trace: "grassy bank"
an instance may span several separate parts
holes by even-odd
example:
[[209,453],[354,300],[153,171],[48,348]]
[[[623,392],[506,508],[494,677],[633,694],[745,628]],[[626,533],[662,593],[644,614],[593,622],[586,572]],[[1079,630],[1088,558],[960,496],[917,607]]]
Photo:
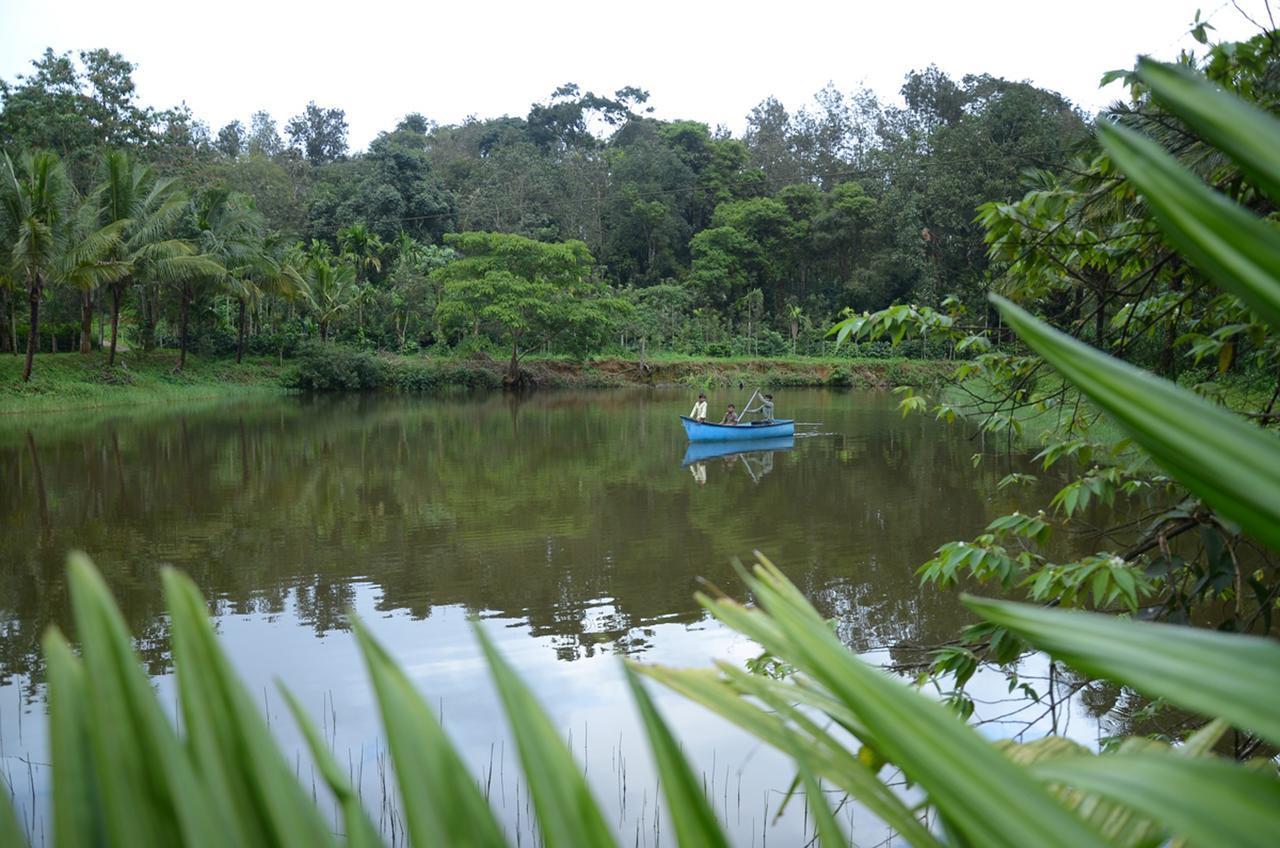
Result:
[[[185,370],[176,372],[176,354],[169,351],[119,356],[115,368],[107,368],[103,354],[43,354],[37,357],[31,383],[21,383],[21,357],[0,356],[0,416],[144,404],[186,403],[206,399],[229,399],[299,390],[421,392],[445,388],[502,389],[508,363],[483,354],[454,358],[365,354],[335,347],[315,350],[282,364],[273,358],[252,357],[239,364],[230,359],[206,359],[189,355]],[[736,358],[704,358],[662,356],[643,360],[600,356],[583,361],[552,357],[526,359],[521,366],[529,386],[564,388],[676,385],[697,388],[738,385],[885,389],[904,384],[935,388],[950,369],[950,363],[902,359]]]
[[[551,388],[601,388],[631,386],[681,386],[691,388],[725,387],[734,385],[887,389],[904,383],[928,389],[938,387],[951,368],[951,362],[898,359],[738,358],[669,357],[638,359],[595,357],[584,360],[556,357],[530,357],[521,362],[521,386]],[[417,356],[374,355],[350,351],[314,348],[302,355],[284,380],[293,388],[317,391],[386,390],[408,392],[454,387],[497,389],[506,385],[508,362],[483,354],[452,358]]]
[[115,368],[107,368],[105,354],[42,354],[37,356],[30,383],[21,382],[23,357],[6,355],[0,358],[0,415],[48,412],[127,405],[189,402],[208,399],[235,398],[285,392],[280,376],[286,370],[273,359],[256,358],[237,364],[231,359],[210,360],[189,356],[184,371],[176,372],[177,354],[170,351],[157,351],[150,354],[118,354]]

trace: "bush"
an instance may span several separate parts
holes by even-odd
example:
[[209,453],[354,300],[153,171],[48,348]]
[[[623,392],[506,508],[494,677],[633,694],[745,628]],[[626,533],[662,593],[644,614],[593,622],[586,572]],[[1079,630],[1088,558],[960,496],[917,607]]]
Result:
[[301,348],[296,365],[283,377],[286,387],[312,391],[349,391],[372,390],[382,388],[387,384],[388,370],[384,362],[371,354],[336,345],[308,345]]
[[709,342],[704,345],[702,352],[705,356],[717,358],[728,358],[733,354],[729,344],[724,342]]

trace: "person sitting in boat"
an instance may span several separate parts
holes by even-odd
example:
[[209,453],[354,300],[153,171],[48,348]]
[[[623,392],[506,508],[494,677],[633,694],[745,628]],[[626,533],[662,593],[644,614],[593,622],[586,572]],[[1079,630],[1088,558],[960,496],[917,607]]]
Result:
[[739,423],[739,418],[735,410],[735,405],[731,403],[727,405],[727,410],[720,424],[725,425],[735,425]]
[[699,423],[705,422],[707,415],[707,401],[705,393],[699,393],[698,398],[689,416],[691,418]]

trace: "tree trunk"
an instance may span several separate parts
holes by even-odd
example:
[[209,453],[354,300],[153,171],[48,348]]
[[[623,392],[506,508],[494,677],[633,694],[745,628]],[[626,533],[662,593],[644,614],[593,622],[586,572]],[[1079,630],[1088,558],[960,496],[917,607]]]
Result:
[[239,306],[238,335],[236,359],[237,364],[241,363],[245,345],[246,319],[246,303],[244,299],[239,299]]
[[508,371],[508,379],[513,385],[518,382],[519,370],[518,353],[519,337],[516,333],[512,335],[512,353]]
[[11,297],[7,288],[0,288],[0,353],[15,352],[12,348],[12,337],[9,331],[11,323]]
[[148,286],[144,285],[140,287],[141,337],[143,348],[148,353],[154,350],[155,346],[156,306],[157,297],[149,293]]
[[29,322],[29,329],[26,356],[22,378],[24,382],[29,382],[32,370],[34,357],[38,345],[39,311],[40,299],[42,291],[42,281],[38,276],[31,284],[29,288],[29,301],[30,305]]
[[1095,338],[1094,345],[1100,349],[1104,348],[1106,321],[1105,296],[1100,286],[1097,295],[1097,308],[1095,314]]
[[[1178,336],[1177,331],[1181,308],[1180,304],[1170,317],[1166,326],[1165,338],[1159,357],[1159,373],[1169,379],[1176,378],[1176,370],[1175,344]],[[1182,280],[1180,276],[1175,276],[1170,282],[1170,290],[1179,293],[1182,289]]]
[[81,319],[80,354],[89,354],[92,350],[92,328],[93,308],[94,304],[92,291],[86,289],[83,293]]
[[108,361],[108,367],[114,367],[117,348],[118,336],[118,328],[121,294],[121,287],[113,284],[110,289],[111,293],[111,313],[110,320],[111,326],[110,345]]
[[187,351],[188,337],[188,323],[190,300],[190,294],[187,287],[183,285],[182,292],[180,310],[180,331],[179,335],[180,345],[180,356],[177,368],[178,371],[184,370]]

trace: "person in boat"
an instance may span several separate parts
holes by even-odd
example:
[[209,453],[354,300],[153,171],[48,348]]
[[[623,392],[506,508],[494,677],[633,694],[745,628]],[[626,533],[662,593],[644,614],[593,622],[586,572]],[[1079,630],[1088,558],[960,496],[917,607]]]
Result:
[[767,424],[773,422],[774,418],[774,404],[772,394],[764,394],[760,402],[760,406],[753,408],[748,407],[742,411],[744,415],[755,412],[759,412],[760,414],[756,421]]
[[705,393],[699,393],[697,400],[689,416],[691,418],[699,423],[705,422],[707,415],[707,401]]
[[739,418],[735,410],[735,405],[731,403],[727,405],[727,410],[720,424],[725,425],[735,425],[739,423]]

